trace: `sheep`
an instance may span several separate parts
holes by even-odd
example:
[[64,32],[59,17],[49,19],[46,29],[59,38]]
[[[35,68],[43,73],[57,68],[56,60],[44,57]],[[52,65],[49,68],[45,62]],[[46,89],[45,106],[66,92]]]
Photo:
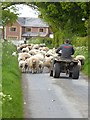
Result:
[[81,63],[79,59],[78,62],[79,70],[81,70]]
[[35,56],[31,56],[28,60],[28,64],[30,68],[32,73],[38,73],[39,71],[39,59]]
[[21,72],[26,72],[26,71],[28,67],[28,65],[26,61],[22,60],[20,60],[19,63],[19,68],[23,71]]
[[22,49],[27,47],[29,45],[27,44],[23,44],[18,46],[17,47],[17,51],[20,52],[21,52]]
[[[25,71],[25,68],[27,68],[27,70],[33,73],[42,73],[45,66],[46,67],[49,69],[50,72],[52,65],[52,59],[56,57],[57,55],[55,51],[55,48],[51,49],[50,49],[43,44],[29,44],[31,45],[25,44],[23,44],[19,46],[16,48],[21,50],[20,51],[18,54],[18,58],[19,66],[20,64],[22,68],[22,72],[24,68]],[[22,66],[23,63],[23,68]],[[26,67],[25,66],[26,64]]]
[[53,54],[49,52],[47,52],[46,55],[48,57],[53,56]]
[[77,60],[80,60],[82,66],[83,64],[84,66],[85,58],[83,55],[78,55],[74,58]]
[[43,61],[39,61],[39,73],[42,73],[44,68],[44,66]]
[[28,53],[19,53],[18,55],[19,57],[23,57],[28,58],[32,56]]
[[53,57],[51,56],[49,57],[45,56],[45,60],[44,61],[43,66],[48,68],[49,69],[49,73],[50,72],[52,65],[52,61]]
[[13,51],[12,56],[17,56],[17,54],[18,53],[14,52]]
[[40,53],[41,53],[45,56],[46,55],[46,51],[41,50]]
[[39,44],[34,44],[33,47],[33,49],[39,49]]
[[18,62],[22,60],[23,60],[24,62],[25,58],[20,56],[18,58]]
[[47,47],[43,47],[43,51],[47,51],[46,52],[50,49]]
[[22,48],[21,50],[21,47],[17,46],[17,51],[18,53],[21,52]]
[[29,45],[27,46],[30,52],[31,48],[32,50],[33,45]]
[[24,60],[31,57],[32,56],[28,53],[19,53],[18,56],[18,61],[23,60]]
[[23,47],[22,52],[26,52],[29,53],[29,48],[27,47],[25,48],[24,49]]
[[40,52],[38,52],[35,56],[41,61],[43,61],[45,56]]
[[42,47],[46,47],[45,43],[43,43],[38,46]]
[[30,55],[36,55],[36,53],[37,53],[35,49],[31,49],[29,52]]

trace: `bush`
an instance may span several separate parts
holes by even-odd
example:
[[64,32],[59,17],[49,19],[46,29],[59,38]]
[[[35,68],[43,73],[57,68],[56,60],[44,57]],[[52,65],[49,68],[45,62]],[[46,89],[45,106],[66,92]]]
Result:
[[73,45],[78,46],[88,46],[88,36],[84,37],[73,37],[72,42]]
[[2,57],[2,94],[3,92],[2,97],[2,118],[23,118],[23,99],[22,94],[21,79],[21,73],[19,69],[18,64],[17,58],[16,56],[12,56],[12,54],[15,50],[16,52],[16,47],[12,44],[8,42],[4,42],[2,48],[3,52]]
[[48,37],[43,38],[39,37],[35,37],[37,38],[32,38],[28,40],[29,45],[30,44],[33,43],[34,44],[38,44],[45,43],[46,46],[50,48],[53,48],[52,41],[52,39]]

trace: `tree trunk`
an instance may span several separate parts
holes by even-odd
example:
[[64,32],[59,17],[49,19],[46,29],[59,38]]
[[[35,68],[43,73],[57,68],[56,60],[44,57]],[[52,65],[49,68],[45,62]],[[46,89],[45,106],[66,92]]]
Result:
[[3,25],[2,33],[2,37],[4,40],[4,34],[5,30],[4,32],[4,27]]

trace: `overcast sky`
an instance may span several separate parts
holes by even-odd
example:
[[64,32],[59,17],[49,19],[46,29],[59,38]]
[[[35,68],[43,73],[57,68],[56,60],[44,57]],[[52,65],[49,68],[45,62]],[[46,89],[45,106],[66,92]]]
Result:
[[19,16],[20,17],[32,17],[37,18],[38,16],[38,12],[35,10],[34,10],[30,7],[29,6],[20,4],[21,5],[16,5],[16,7],[17,7],[19,11],[18,10]]

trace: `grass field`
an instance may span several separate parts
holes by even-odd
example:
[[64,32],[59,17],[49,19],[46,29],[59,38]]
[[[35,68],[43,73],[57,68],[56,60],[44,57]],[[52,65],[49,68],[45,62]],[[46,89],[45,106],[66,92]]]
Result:
[[2,51],[3,49],[2,58],[2,118],[23,118],[23,99],[22,94],[21,79],[21,73],[18,67],[18,65],[17,56],[12,56],[12,54],[15,50],[16,52],[16,48],[13,44],[6,42],[3,43]]

